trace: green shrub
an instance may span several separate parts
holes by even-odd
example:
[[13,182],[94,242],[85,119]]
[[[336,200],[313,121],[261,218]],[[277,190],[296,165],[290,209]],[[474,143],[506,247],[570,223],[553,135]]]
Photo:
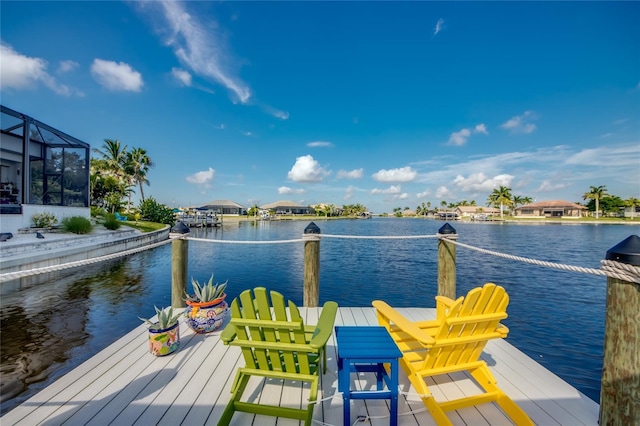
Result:
[[118,229],[121,225],[119,221],[116,218],[115,214],[109,213],[108,212],[105,216],[103,225],[108,229],[110,230],[114,230]]
[[54,214],[46,212],[37,213],[32,216],[32,220],[34,227],[41,228],[48,228],[56,224],[58,220]]
[[85,234],[90,233],[92,229],[92,225],[90,221],[84,217],[80,216],[75,216],[71,217],[64,218],[62,222],[62,226],[65,231],[70,232],[77,234]]
[[100,217],[105,215],[105,213],[106,213],[104,208],[93,206],[91,206],[90,209],[90,213],[91,217]]
[[172,209],[163,204],[159,203],[151,197],[140,203],[139,211],[143,219],[152,222],[168,224],[173,227],[175,221],[174,213]]

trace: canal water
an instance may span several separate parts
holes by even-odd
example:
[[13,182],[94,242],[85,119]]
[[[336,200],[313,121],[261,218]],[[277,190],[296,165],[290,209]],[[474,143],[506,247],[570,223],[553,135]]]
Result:
[[[171,244],[161,247],[120,259],[51,275],[49,282],[3,295],[0,301],[1,329],[1,366],[0,370],[1,412],[5,413],[140,324],[139,316],[151,317],[155,306],[169,306],[171,302]],[[501,258],[457,247],[457,290],[459,295],[488,281],[504,286],[510,295],[509,317],[503,322],[511,329],[507,340],[594,400],[599,401],[604,336],[606,277],[550,269]],[[373,299],[382,299],[396,307],[434,307],[437,288],[437,239],[344,239],[326,238],[321,241],[320,301],[333,300],[344,306],[370,306]],[[607,250],[638,231],[636,227],[621,225],[476,223],[454,222],[459,242],[502,253],[597,269]],[[229,301],[244,289],[262,286],[278,291],[302,306],[303,243],[271,244],[216,244],[190,240],[188,275],[202,281],[213,275],[216,282],[228,281]],[[346,235],[433,235],[444,222],[416,219],[375,218],[368,220],[315,220],[323,234]],[[248,241],[264,241],[300,239],[308,222],[273,221],[269,222],[226,222],[222,228],[192,230],[191,235],[200,238]]]

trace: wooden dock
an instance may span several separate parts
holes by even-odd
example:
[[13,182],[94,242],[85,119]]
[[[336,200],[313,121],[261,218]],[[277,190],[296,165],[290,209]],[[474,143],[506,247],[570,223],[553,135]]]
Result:
[[[0,418],[1,425],[143,425],[215,425],[230,398],[230,388],[237,367],[244,365],[239,348],[224,346],[219,339],[219,332],[206,335],[197,335],[181,322],[181,346],[178,352],[165,357],[155,357],[148,352],[146,327],[141,325],[34,396]],[[597,425],[599,408],[597,404],[508,343],[508,341],[489,341],[483,356],[496,376],[499,385],[539,425]],[[317,425],[342,425],[342,398],[337,394],[337,360],[335,343],[333,335],[327,347],[329,371],[322,377],[319,398],[324,399],[315,406],[314,419]],[[434,420],[426,410],[405,375],[400,373],[399,425],[435,425]],[[264,402],[299,407],[306,391],[297,384],[274,381],[255,381],[248,386],[264,387],[261,394]],[[486,404],[449,413],[454,425],[502,425],[511,423],[494,404]],[[388,400],[352,401],[351,425],[361,416],[367,417],[357,425],[389,425]],[[475,391],[476,385],[467,377],[458,373],[455,384],[442,377],[433,388],[435,398],[444,399]],[[378,325],[373,308],[344,308],[339,309],[335,325]],[[275,418],[236,413],[232,425],[276,425]],[[435,319],[435,309],[415,308],[399,308],[402,314],[413,320]],[[366,375],[357,378],[352,374],[355,385],[365,389],[375,387],[375,379]],[[315,324],[321,308],[300,308],[308,324]],[[287,419],[277,419],[277,425],[299,424]]]

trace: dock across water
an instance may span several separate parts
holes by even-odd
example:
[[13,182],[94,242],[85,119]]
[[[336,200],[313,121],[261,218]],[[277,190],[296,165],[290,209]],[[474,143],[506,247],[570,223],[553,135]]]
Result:
[[[230,398],[230,389],[237,367],[245,365],[239,348],[222,345],[218,332],[205,335],[195,334],[181,321],[181,347],[176,353],[163,357],[155,357],[149,353],[146,326],[141,325],[34,396],[0,418],[2,425],[144,425],[160,424],[175,425],[195,425],[216,424]],[[598,404],[509,344],[508,339],[489,341],[482,356],[496,377],[501,388],[539,425],[597,425],[599,410]],[[315,424],[342,425],[342,398],[337,392],[337,357],[334,334],[327,345],[329,371],[321,377],[319,402],[314,409]],[[398,425],[435,425],[434,421],[406,377],[401,373]],[[459,410],[449,414],[454,424],[481,425],[512,424],[495,404],[485,404]],[[264,386],[262,397],[289,407],[301,407],[306,389],[278,381],[255,381],[248,386]],[[352,424],[360,415],[366,418],[362,425],[389,425],[389,408],[387,400],[357,400],[352,402],[351,412]],[[340,307],[334,325],[378,326],[374,308]],[[455,384],[443,378],[433,382],[434,395],[440,400],[475,393],[476,384],[457,375]],[[233,418],[232,425],[294,425],[297,421],[237,413]],[[398,308],[399,313],[415,321],[435,319],[435,309],[419,308]],[[321,308],[299,308],[308,325],[317,322]],[[365,375],[358,377],[351,376],[362,389],[375,388],[375,380]]]

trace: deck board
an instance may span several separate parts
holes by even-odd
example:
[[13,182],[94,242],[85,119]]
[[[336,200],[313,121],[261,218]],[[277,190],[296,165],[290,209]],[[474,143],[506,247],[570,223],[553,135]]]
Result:
[[[230,398],[230,390],[237,367],[244,365],[239,348],[226,346],[219,340],[220,331],[205,335],[194,334],[185,324],[181,324],[181,349],[167,357],[155,357],[148,353],[146,327],[141,325],[0,418],[1,425],[148,425],[152,424],[193,425],[215,425]],[[508,343],[508,339],[489,342],[482,356],[488,363],[502,389],[525,410],[537,425],[597,425],[599,407],[596,403]],[[343,398],[337,394],[337,351],[333,334],[327,344],[328,372],[321,377],[318,403],[314,412],[314,420],[333,425],[342,425]],[[275,380],[251,380],[247,391],[260,396],[264,402],[277,403],[290,407],[302,407],[309,395],[308,386]],[[398,424],[403,426],[436,425],[405,375],[401,372]],[[449,413],[454,425],[479,425],[510,424],[509,420],[495,404],[485,404]],[[389,424],[389,403],[385,400],[353,400],[351,410],[351,423],[360,415],[368,416],[368,420],[359,424],[376,426]],[[429,379],[435,396],[446,399],[472,393],[478,386],[463,373],[455,373],[454,377],[463,379],[453,382],[445,376]],[[336,325],[377,326],[375,311],[371,308],[340,307],[336,319]],[[301,422],[235,413],[231,425],[297,425]],[[412,320],[428,320],[435,318],[435,309],[401,308],[400,312]],[[366,389],[376,385],[367,375],[352,374],[353,385]],[[307,324],[316,323],[320,308],[302,308],[301,312]]]

